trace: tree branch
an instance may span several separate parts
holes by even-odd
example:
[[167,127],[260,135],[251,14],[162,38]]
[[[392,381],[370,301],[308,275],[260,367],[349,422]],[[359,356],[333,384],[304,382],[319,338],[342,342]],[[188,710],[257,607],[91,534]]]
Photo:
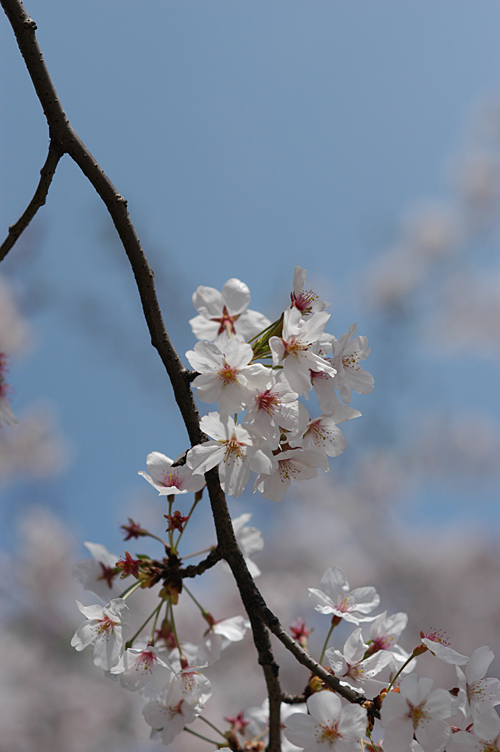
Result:
[[[0,0],[2,6],[12,26],[29,73],[47,120],[54,154],[68,153],[85,175],[107,207],[133,270],[152,344],[157,350],[169,376],[176,401],[184,421],[192,446],[206,439],[199,426],[199,416],[189,383],[195,375],[184,367],[166,331],[155,288],[153,274],[127,210],[127,202],[120,194],[71,126],[52,82],[35,35],[36,25],[29,16],[20,0]],[[299,661],[329,686],[351,702],[359,702],[358,694],[342,686],[339,681],[311,658],[282,627],[278,619],[268,608],[249,572],[236,540],[224,493],[221,489],[217,467],[205,474],[217,534],[218,552],[229,564],[251,623],[253,637],[267,685],[270,715],[268,752],[280,752],[280,708],[282,693],[278,677],[279,669],[273,655],[268,628]]]
[[55,142],[51,141],[49,145],[48,155],[44,164],[40,171],[40,180],[33,197],[22,215],[18,221],[9,227],[9,232],[7,237],[0,247],[0,261],[2,261],[13,246],[22,233],[28,226],[38,210],[45,203],[49,188],[57,166],[63,154],[60,148]]

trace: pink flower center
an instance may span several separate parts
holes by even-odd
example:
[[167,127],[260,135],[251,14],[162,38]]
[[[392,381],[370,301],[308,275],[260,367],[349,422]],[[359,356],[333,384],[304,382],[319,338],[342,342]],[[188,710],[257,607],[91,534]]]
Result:
[[218,376],[225,385],[236,382],[238,375],[238,370],[224,362],[224,364],[218,372]]
[[316,734],[320,743],[326,743],[330,744],[334,743],[338,739],[343,737],[338,730],[337,722],[333,722],[329,724],[319,724]]
[[312,310],[312,305],[318,297],[313,291],[307,291],[303,290],[297,297],[291,292],[292,306],[294,306],[302,313],[308,313]]
[[300,357],[301,353],[305,352],[309,349],[309,345],[300,343],[300,340],[295,340],[295,339],[290,342],[286,342],[285,340],[282,340],[284,347],[284,353],[283,358],[287,357],[288,355],[292,355],[296,357]]
[[178,477],[176,472],[164,472],[162,475],[162,480],[161,484],[165,487],[175,487],[181,489],[182,487],[180,480]]
[[270,415],[274,414],[275,409],[278,405],[278,399],[277,395],[273,393],[270,389],[268,389],[257,396],[258,407],[263,410]]
[[110,635],[113,631],[115,626],[118,626],[118,622],[114,622],[107,616],[106,616],[98,622],[97,627],[97,631],[99,635]]
[[437,629],[429,629],[426,634],[421,633],[421,637],[429,640],[433,642],[439,643],[445,646],[449,646],[451,644],[444,631]]
[[245,452],[243,448],[245,445],[237,440],[234,433],[230,440],[224,443],[226,445],[224,457],[224,462],[235,461],[245,456]]
[[407,700],[410,710],[408,715],[412,722],[414,730],[416,730],[418,726],[422,721],[430,719],[429,713],[424,709],[423,704],[416,706],[414,706]]
[[156,658],[155,654],[149,650],[145,650],[140,653],[137,661],[138,667],[145,671],[151,672],[153,668],[154,662]]
[[222,334],[226,329],[229,334],[236,334],[234,323],[239,317],[240,313],[233,316],[231,316],[228,312],[227,308],[224,304],[223,309],[222,317],[210,319],[220,324],[218,332],[218,335]]

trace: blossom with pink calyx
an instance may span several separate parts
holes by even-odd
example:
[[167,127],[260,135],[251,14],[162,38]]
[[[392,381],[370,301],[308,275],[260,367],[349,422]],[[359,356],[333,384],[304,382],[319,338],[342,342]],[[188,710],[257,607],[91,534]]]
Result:
[[374,621],[377,617],[366,616],[380,604],[380,598],[373,586],[357,588],[351,591],[344,571],[339,567],[335,566],[326,570],[321,579],[322,590],[312,588],[308,588],[310,598],[316,610],[324,614],[331,614],[339,619],[343,619],[357,625],[362,622]]
[[186,464],[182,465],[173,465],[174,461],[159,452],[151,452],[147,457],[147,466],[148,472],[140,471],[137,473],[140,475],[157,490],[160,496],[167,496],[199,491],[205,486],[205,481],[203,477],[198,475],[194,475],[192,471]]
[[190,321],[193,332],[198,339],[213,341],[225,333],[231,335],[239,334],[246,340],[256,335],[269,326],[271,322],[263,314],[247,309],[250,302],[250,292],[248,286],[239,280],[232,278],[223,285],[221,293],[212,287],[199,286],[192,297],[193,303],[199,314]]

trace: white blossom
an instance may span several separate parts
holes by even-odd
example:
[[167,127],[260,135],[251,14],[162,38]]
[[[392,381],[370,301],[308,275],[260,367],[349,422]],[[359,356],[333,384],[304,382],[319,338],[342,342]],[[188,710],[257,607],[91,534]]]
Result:
[[357,325],[353,324],[347,333],[342,335],[337,342],[333,342],[333,365],[337,372],[335,383],[341,398],[346,404],[350,404],[351,396],[351,389],[360,394],[369,394],[374,388],[374,381],[373,376],[362,368],[359,363],[367,358],[371,350],[367,347],[368,339],[362,336],[351,339],[356,331]]
[[200,424],[201,429],[214,439],[193,447],[187,454],[187,466],[192,469],[194,474],[202,474],[219,464],[219,475],[224,492],[235,497],[240,496],[249,477],[250,469],[256,472],[271,472],[274,464],[270,456],[254,445],[254,439],[245,427],[236,424],[233,418],[227,415],[212,412],[201,419]]
[[226,414],[233,414],[241,411],[251,398],[254,390],[264,388],[269,378],[269,370],[260,364],[251,364],[253,357],[253,351],[251,346],[243,342],[236,336],[217,345],[209,342],[198,342],[193,350],[187,351],[186,356],[190,364],[200,374],[193,380],[193,385],[197,390],[197,394],[200,400],[209,403],[217,402],[219,409]]
[[366,734],[367,718],[366,712],[362,707],[354,704],[343,706],[340,697],[329,691],[322,691],[311,696],[307,701],[309,715],[298,713],[291,714],[286,721],[285,735],[289,741],[298,746],[304,748],[304,752],[319,752],[323,749],[327,752],[354,752],[361,749],[359,741]]
[[199,491],[204,487],[205,483],[204,476],[194,475],[192,471],[186,464],[180,465],[172,466],[174,461],[159,452],[151,452],[147,457],[147,463],[148,473],[141,471],[137,472],[140,475],[157,490],[160,496],[167,496]]
[[262,537],[261,531],[254,527],[245,525],[251,518],[252,513],[244,513],[238,517],[231,520],[238,545],[244,557],[248,570],[253,578],[260,576],[261,572],[259,568],[251,558],[255,554],[261,551],[264,546],[264,541]]
[[458,699],[459,703],[459,708],[466,718],[470,715],[474,706],[480,703],[488,703],[494,706],[500,703],[500,681],[496,678],[485,678],[486,673],[494,657],[493,652],[485,645],[474,650],[465,667],[464,671],[456,665],[459,689]]
[[100,668],[108,671],[116,665],[124,651],[124,647],[128,633],[128,626],[129,610],[124,600],[116,597],[103,607],[98,605],[85,606],[76,600],[78,608],[87,619],[77,629],[71,641],[71,646],[80,651],[89,645],[94,644],[93,655],[94,663]]
[[380,604],[380,598],[373,586],[357,588],[351,591],[344,571],[339,567],[335,566],[326,570],[321,579],[322,590],[309,588],[309,596],[316,610],[324,614],[332,614],[349,622],[357,624],[374,620],[378,617],[371,617],[365,616]]
[[246,284],[237,279],[233,278],[224,283],[221,293],[212,287],[199,286],[193,295],[193,304],[200,315],[193,318],[189,322],[197,339],[214,341],[217,337],[225,333],[240,334],[245,340],[257,335],[272,323],[260,313],[247,309],[250,301],[250,291]]
[[283,366],[285,376],[292,389],[300,395],[309,392],[312,387],[310,371],[326,372],[332,376],[336,375],[336,370],[323,358],[314,351],[326,323],[331,316],[323,311],[313,314],[307,319],[302,318],[298,309],[294,307],[286,310],[283,317],[283,329],[281,337],[274,336],[270,338],[269,343],[272,353],[274,366]]
[[452,716],[455,710],[454,700],[448,691],[441,689],[432,690],[433,680],[428,678],[418,679],[416,675],[412,674],[403,679],[397,692],[390,692],[384,699],[381,711],[381,725],[386,729],[384,737],[384,752],[411,752],[411,743],[415,734],[417,740],[426,752],[443,752],[451,733],[451,729],[446,719]]
[[120,578],[121,572],[116,567],[119,557],[109,552],[104,545],[90,542],[83,543],[91,553],[92,558],[84,560],[74,565],[72,570],[73,578],[83,586],[84,590],[92,593],[104,602],[108,602],[112,599],[120,596],[127,586]]

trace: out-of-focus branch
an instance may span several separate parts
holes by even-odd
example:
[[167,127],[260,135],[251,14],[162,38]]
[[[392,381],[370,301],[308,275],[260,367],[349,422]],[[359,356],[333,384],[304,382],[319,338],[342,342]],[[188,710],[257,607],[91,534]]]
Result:
[[17,222],[9,227],[9,232],[7,237],[0,247],[0,262],[4,259],[8,252],[13,246],[22,233],[28,226],[40,207],[44,205],[52,179],[55,173],[56,168],[63,153],[59,147],[55,142],[51,141],[49,147],[47,158],[43,166],[40,171],[40,180],[33,197],[22,215]]

